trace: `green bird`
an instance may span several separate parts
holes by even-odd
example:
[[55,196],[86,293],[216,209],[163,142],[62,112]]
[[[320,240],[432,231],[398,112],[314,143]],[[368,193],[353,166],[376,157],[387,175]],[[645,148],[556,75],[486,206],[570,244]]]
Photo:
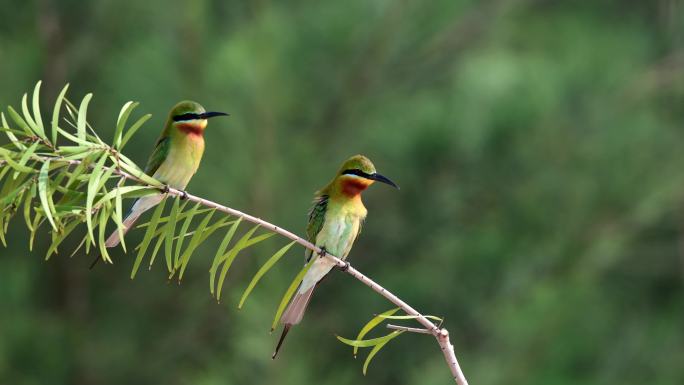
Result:
[[[322,189],[316,192],[312,207],[309,213],[308,225],[306,229],[307,239],[321,249],[323,253],[329,253],[341,259],[345,260],[361,230],[362,224],[366,217],[367,211],[361,199],[361,193],[376,181],[388,184],[398,189],[397,185],[386,177],[376,172],[374,165],[369,159],[362,155],[355,155],[345,161],[332,181]],[[284,328],[272,358],[275,358],[290,328],[301,321],[314,289],[317,285],[334,267],[335,263],[327,258],[318,258],[306,273],[294,297],[281,317],[281,322]],[[310,249],[305,254],[307,263],[312,257],[313,253]]]
[[[145,173],[151,176],[170,187],[184,191],[188,183],[199,167],[205,146],[204,137],[204,132],[207,125],[207,119],[218,116],[227,116],[227,113],[219,112],[208,112],[198,103],[191,101],[182,101],[174,106],[170,112],[161,135],[157,141],[154,150],[147,163]],[[163,195],[159,194],[138,199],[131,208],[130,212],[123,222],[124,232],[128,231],[143,213],[161,202]],[[118,231],[114,231],[105,242],[106,247],[113,247],[119,244],[120,240]]]

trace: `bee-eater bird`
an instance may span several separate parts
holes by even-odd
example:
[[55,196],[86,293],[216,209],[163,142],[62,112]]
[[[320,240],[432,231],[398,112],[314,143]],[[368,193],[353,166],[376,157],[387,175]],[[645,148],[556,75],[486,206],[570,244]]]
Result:
[[[330,183],[316,193],[309,215],[309,219],[306,231],[308,239],[323,251],[306,273],[294,297],[281,317],[281,322],[284,328],[272,358],[275,358],[290,328],[301,321],[314,289],[317,285],[332,269],[336,265],[332,260],[323,257],[325,253],[329,253],[341,259],[345,260],[353,244],[361,230],[362,222],[366,219],[367,211],[361,199],[361,193],[376,181],[388,184],[398,189],[397,185],[386,177],[376,172],[374,165],[369,159],[362,155],[356,155],[346,160]],[[313,253],[310,249],[305,254],[307,263],[312,257]]]
[[[227,116],[227,113],[219,112],[208,112],[198,103],[191,101],[182,101],[174,106],[170,112],[161,135],[157,141],[154,150],[147,163],[145,173],[149,175],[170,187],[180,190],[184,190],[192,177],[197,171],[204,151],[205,145],[203,134],[207,124],[207,119],[218,116]],[[130,212],[123,222],[124,232],[129,230],[143,213],[161,202],[163,195],[159,194],[138,199],[131,208]],[[118,231],[114,231],[105,242],[106,247],[114,247],[120,243]]]

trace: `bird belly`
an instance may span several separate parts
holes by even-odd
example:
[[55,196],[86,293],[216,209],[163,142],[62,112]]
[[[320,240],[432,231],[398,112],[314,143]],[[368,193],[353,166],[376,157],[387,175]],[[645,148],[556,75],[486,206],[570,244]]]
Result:
[[172,148],[167,157],[153,176],[153,177],[170,186],[182,190],[186,188],[190,180],[197,170],[201,159],[201,149],[193,143],[189,143],[179,148]]

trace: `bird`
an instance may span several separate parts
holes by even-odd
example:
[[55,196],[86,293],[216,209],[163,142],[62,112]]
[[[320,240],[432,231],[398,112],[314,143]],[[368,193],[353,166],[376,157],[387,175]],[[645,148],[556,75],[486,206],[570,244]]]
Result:
[[[361,193],[376,181],[384,183],[399,189],[393,181],[377,172],[372,162],[364,155],[355,155],[344,161],[339,170],[330,183],[315,193],[313,204],[309,212],[306,233],[308,240],[322,250],[303,278],[295,295],[284,312],[280,321],[283,325],[283,331],[271,358],[275,359],[287,334],[292,326],[300,323],[316,285],[335,267],[335,262],[323,256],[327,253],[345,260],[361,230],[364,221],[367,215],[367,210],[361,199]],[[307,249],[305,254],[307,264],[314,255],[313,251]]]
[[[178,103],[171,109],[161,134],[156,142],[154,150],[149,158],[145,169],[145,173],[165,184],[167,188],[169,187],[184,191],[189,182],[198,169],[205,149],[204,132],[207,126],[207,119],[219,116],[228,116],[229,114],[222,112],[208,112],[197,102],[185,100]],[[163,194],[158,194],[137,199],[123,223],[125,234],[143,213],[160,203],[163,198]],[[115,230],[105,242],[105,246],[109,248],[117,246],[120,242],[119,232]]]

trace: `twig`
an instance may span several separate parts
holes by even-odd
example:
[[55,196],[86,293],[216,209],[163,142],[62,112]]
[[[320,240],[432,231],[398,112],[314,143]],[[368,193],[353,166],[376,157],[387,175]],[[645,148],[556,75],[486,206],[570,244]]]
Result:
[[421,328],[408,327],[404,326],[389,324],[385,326],[389,329],[403,331],[416,333],[425,334],[432,334],[430,330],[425,329]]
[[[439,344],[454,379],[458,385],[469,385],[462,371],[455,355],[454,348],[449,339],[449,332],[435,324],[408,304],[392,293],[354,268],[348,263],[326,252],[324,256],[334,262],[341,270],[355,278],[400,308],[408,315],[415,316],[417,321],[425,327],[425,333],[433,335]],[[188,200],[230,215],[239,217],[246,221],[251,222],[296,242],[306,248],[311,250],[315,253],[321,254],[322,250],[313,244],[291,232],[264,220],[206,199],[188,193],[184,191],[169,187],[167,194],[172,196],[183,197]],[[151,186],[136,176],[114,167],[113,173],[141,184]],[[59,161],[65,161],[71,164],[80,164],[81,160],[65,160],[58,157],[38,157],[44,160]]]

